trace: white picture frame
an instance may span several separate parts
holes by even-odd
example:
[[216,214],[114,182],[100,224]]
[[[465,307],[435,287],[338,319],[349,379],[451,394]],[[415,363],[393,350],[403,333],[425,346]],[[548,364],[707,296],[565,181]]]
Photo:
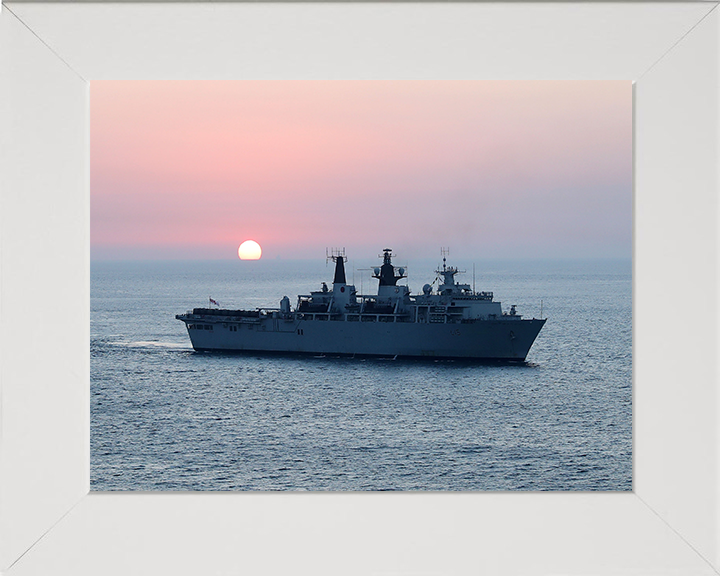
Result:
[[[716,574],[720,572],[720,460],[718,366],[718,190],[720,147],[720,13],[715,2],[599,3],[124,3],[7,2],[0,12],[0,366],[2,431],[0,465],[0,570],[12,576],[48,574],[353,574],[362,575],[541,574]],[[634,471],[632,493],[317,493],[89,493],[89,83],[90,79],[275,79],[627,79],[635,82],[633,384]]]

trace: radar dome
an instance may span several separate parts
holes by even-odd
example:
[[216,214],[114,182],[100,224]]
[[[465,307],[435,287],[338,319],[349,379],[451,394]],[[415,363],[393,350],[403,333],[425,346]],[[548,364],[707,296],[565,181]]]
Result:
[[380,268],[375,267],[373,271],[375,275],[379,275],[380,273]]
[[431,293],[432,289],[431,285],[429,284],[425,284],[422,289],[424,294],[427,295],[428,295]]
[[399,271],[400,276],[404,276],[405,272],[405,269],[401,267],[401,268],[398,269],[398,273]]

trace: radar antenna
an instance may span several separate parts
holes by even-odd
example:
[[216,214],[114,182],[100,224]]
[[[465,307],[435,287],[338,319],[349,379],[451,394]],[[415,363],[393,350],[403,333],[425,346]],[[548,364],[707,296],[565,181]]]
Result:
[[334,263],[338,261],[338,259],[342,258],[343,262],[347,262],[347,257],[345,251],[345,247],[341,248],[326,248],[326,265],[331,259]]
[[407,277],[405,268],[401,267],[396,269],[392,264],[392,257],[396,256],[392,252],[392,248],[385,248],[382,255],[377,255],[383,259],[383,263],[381,267],[373,269],[372,277],[378,279],[380,282],[379,286],[396,286],[397,281]]
[[335,272],[333,282],[333,284],[346,284],[346,277],[344,264],[347,260],[345,253],[345,248],[333,248],[329,250],[326,247],[326,267],[328,261],[331,260],[335,263]]

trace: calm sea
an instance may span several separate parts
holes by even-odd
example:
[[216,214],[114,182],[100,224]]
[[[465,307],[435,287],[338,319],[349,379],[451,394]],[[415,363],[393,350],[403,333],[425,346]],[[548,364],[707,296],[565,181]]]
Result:
[[[214,354],[193,352],[184,326],[174,315],[207,304],[210,296],[226,308],[277,307],[284,294],[294,298],[332,280],[332,269],[322,262],[256,261],[91,263],[91,486],[93,490],[608,490],[631,490],[632,455],[631,400],[631,261],[476,262],[476,289],[493,291],[505,308],[514,303],[522,315],[549,318],[523,366],[481,365],[465,362]],[[348,279],[366,294],[377,289],[367,270],[377,262],[348,262]],[[433,278],[434,262],[408,262],[410,289],[416,293]],[[452,262],[469,271],[457,281],[472,283],[472,262]]]

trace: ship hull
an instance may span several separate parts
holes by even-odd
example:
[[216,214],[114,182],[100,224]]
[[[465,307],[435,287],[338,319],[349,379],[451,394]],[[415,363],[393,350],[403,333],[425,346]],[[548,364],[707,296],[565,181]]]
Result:
[[[544,323],[544,319],[487,320],[464,323],[366,322],[304,320],[300,319],[265,318],[255,322],[240,323],[213,321],[211,330],[206,328],[188,328],[194,350],[202,351],[326,354],[395,357],[471,359],[489,361],[524,361]],[[185,320],[188,326],[197,326],[189,320]]]

